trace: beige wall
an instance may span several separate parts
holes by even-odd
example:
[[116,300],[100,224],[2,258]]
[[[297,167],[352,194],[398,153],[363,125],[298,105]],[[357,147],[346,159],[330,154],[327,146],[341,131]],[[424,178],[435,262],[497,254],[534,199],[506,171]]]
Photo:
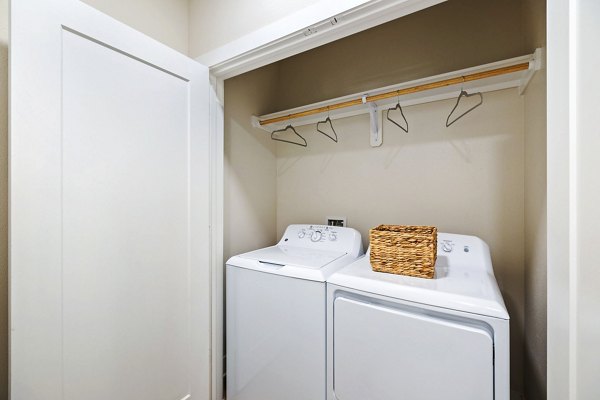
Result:
[[231,0],[190,0],[190,56],[196,57],[230,42],[278,20],[290,14],[317,2],[318,0]]
[[[544,69],[538,72],[530,83],[524,96],[525,102],[525,333],[525,394],[527,400],[545,400],[547,396],[546,380],[547,356],[547,217],[546,130],[546,70],[544,65]],[[528,0],[523,3],[525,34],[528,48],[544,47],[546,43],[546,31],[545,22],[546,8],[544,0]]]
[[526,400],[546,399],[546,326],[547,284],[546,280],[547,252],[546,159],[546,70],[538,72],[531,82],[525,95],[525,252],[525,378]]
[[280,62],[280,96],[277,104],[281,110],[384,86],[523,55],[528,51],[523,44],[521,17],[521,0],[482,1],[478,0],[452,0],[340,40],[331,45],[319,47]]
[[84,2],[143,33],[187,55],[189,51],[188,31],[189,13],[189,0],[81,0]]
[[[527,48],[523,36],[523,3],[518,0],[487,1],[469,0],[453,0],[298,55],[280,62],[278,107],[275,111],[335,97],[522,55],[534,50]],[[408,215],[396,210],[395,204],[405,201],[406,194],[397,188],[392,197],[393,201],[376,207],[368,215],[378,215],[380,219],[361,222],[364,235],[369,224],[386,222],[384,215],[396,216],[393,223],[430,223],[444,230],[478,234],[489,243],[494,255],[495,267],[511,317],[511,385],[516,392],[524,392],[523,350],[525,341],[524,244],[524,136],[523,103],[521,98],[520,109],[504,115],[488,116],[488,124],[499,124],[503,118],[516,120],[513,129],[514,160],[522,162],[501,168],[503,151],[511,152],[499,143],[489,145],[498,147],[497,152],[484,148],[482,153],[471,149],[478,140],[468,141],[469,146],[462,148],[453,141],[443,143],[454,150],[447,150],[448,157],[464,152],[471,156],[485,154],[489,163],[479,165],[479,173],[490,179],[489,196],[478,200],[494,201],[485,205],[470,198],[475,182],[461,181],[460,191],[446,195],[452,186],[437,175],[447,167],[442,163],[429,163],[420,184],[416,179],[409,181],[418,193],[407,205],[418,206],[428,189],[438,186],[448,202],[433,199],[418,213],[411,213],[415,219],[405,220]],[[368,156],[365,160],[358,148],[342,149],[324,142],[336,155],[330,155],[331,163],[338,158],[337,151],[355,156],[364,164],[360,170],[352,170],[350,177],[359,176],[371,186],[369,192],[386,189],[396,176],[411,170],[412,163],[402,163],[408,149],[397,142],[394,148],[388,141],[391,135],[385,135],[382,151],[362,148]],[[321,194],[331,185],[341,190],[340,197],[353,199],[352,204],[362,206],[365,201],[356,201],[357,192],[331,182],[347,173],[348,162],[320,179],[316,179]],[[284,209],[286,201],[281,199],[284,179],[278,178],[278,229],[289,222],[287,216],[298,203]],[[438,120],[418,131],[418,135],[433,138],[448,132],[434,128],[443,126],[444,113],[440,108]],[[462,211],[471,210],[472,217],[451,218],[442,211],[445,204]],[[466,180],[477,169],[469,170],[468,162],[463,168],[456,166],[451,175]],[[312,182],[316,178],[306,172],[289,181]],[[470,136],[483,126],[457,124]],[[314,203],[302,208],[307,212],[326,212]],[[377,164],[374,154],[392,164],[401,162],[402,168],[387,167],[383,160]],[[453,105],[440,103],[436,106],[449,110]],[[279,171],[284,168],[279,152]],[[361,142],[368,148],[366,133]],[[435,114],[437,109],[423,106],[427,110]],[[417,161],[417,152],[407,159]],[[352,143],[357,144],[360,138],[351,137]],[[328,214],[340,214],[330,208]],[[364,118],[362,130],[368,129]],[[494,138],[496,133],[488,131],[490,137]],[[424,132],[439,132],[432,136]],[[325,152],[318,143],[316,149]],[[319,222],[325,216],[318,214]],[[352,215],[347,215],[352,225]]]
[[445,118],[454,105],[453,100],[432,103],[405,108],[405,114],[411,127],[408,136],[386,121],[382,148],[372,148],[369,144],[369,118],[365,115],[334,121],[340,137],[338,145],[316,132],[313,126],[298,128],[310,144],[307,149],[278,143],[277,210],[278,236],[290,223],[325,223],[328,215],[346,216],[350,226],[360,231],[366,244],[369,228],[382,224],[436,225],[440,231],[476,235],[485,240],[490,246],[496,275],[511,317],[511,379],[514,390],[522,391],[522,357],[523,335],[524,203],[524,142],[523,99],[514,89],[485,94],[483,106],[449,128],[445,128]]
[[8,0],[0,0],[0,400],[8,399],[8,193],[8,93]]
[[277,87],[277,65],[271,65],[225,82],[225,149],[224,194],[225,198],[224,211],[224,260],[233,255],[274,244],[276,240],[276,145],[264,131],[251,127],[250,115],[259,115],[270,109]]

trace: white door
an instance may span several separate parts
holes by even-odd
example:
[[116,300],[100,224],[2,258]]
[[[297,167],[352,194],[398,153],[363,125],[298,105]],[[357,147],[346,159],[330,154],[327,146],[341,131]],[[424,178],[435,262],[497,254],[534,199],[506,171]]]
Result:
[[16,0],[11,3],[10,241],[11,261],[11,395],[13,400],[100,400],[123,399],[156,400],[205,399],[209,398],[210,332],[208,144],[208,70],[186,57],[75,0]]

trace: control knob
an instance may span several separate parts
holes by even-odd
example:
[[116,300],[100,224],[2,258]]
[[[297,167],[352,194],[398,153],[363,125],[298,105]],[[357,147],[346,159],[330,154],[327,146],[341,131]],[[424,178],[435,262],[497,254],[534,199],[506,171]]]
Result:
[[306,233],[304,229],[303,228],[300,232],[299,230],[298,237],[299,238],[301,239],[305,237]]
[[453,248],[451,243],[445,242],[443,242],[442,246],[442,250],[445,252],[451,252]]
[[322,237],[322,232],[318,230],[317,230],[313,232],[311,236],[311,241],[316,242],[320,241]]

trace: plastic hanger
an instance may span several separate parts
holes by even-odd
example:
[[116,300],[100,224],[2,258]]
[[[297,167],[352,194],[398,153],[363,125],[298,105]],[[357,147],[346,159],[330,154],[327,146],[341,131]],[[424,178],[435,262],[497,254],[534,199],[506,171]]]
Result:
[[[271,134],[271,139],[277,141],[288,143],[296,145],[303,147],[307,147],[307,142],[304,137],[303,137],[296,131],[294,127],[290,124],[285,127],[285,128],[272,131]],[[284,139],[278,138],[274,135],[277,133],[284,132],[291,129],[292,130],[294,134],[302,140],[302,143],[300,143]]]
[[[406,133],[408,133],[408,123],[406,118],[401,107],[399,99],[397,105],[393,108],[388,109],[386,112],[386,116],[387,120],[391,122],[395,125],[401,129]],[[406,128],[401,125],[390,117],[389,115],[390,111],[396,111],[394,110],[399,110],[402,117],[403,118],[406,125]]]
[[[446,127],[448,127],[473,110],[482,105],[483,101],[483,97],[481,92],[469,94],[464,90],[462,89],[457,99],[457,101],[454,107],[451,111],[447,118],[446,123]],[[450,118],[454,112],[457,108],[460,102],[463,97],[467,98],[474,96],[479,96],[480,98],[479,103],[475,105],[457,117],[450,121]]]
[[[338,137],[331,120],[329,114],[329,109],[328,111],[328,115],[326,119],[322,121],[317,122],[317,131],[322,134],[334,141],[336,144],[338,141]],[[323,124],[327,124],[328,123],[335,137],[333,137],[321,130],[320,131],[319,125]]]

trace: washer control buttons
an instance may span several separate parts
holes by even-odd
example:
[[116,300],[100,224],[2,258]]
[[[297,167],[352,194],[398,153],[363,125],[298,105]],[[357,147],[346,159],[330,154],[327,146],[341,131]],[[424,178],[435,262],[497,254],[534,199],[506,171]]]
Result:
[[322,232],[318,230],[314,230],[311,236],[311,241],[316,242],[320,241],[322,237]]
[[306,228],[302,228],[297,231],[297,237],[300,239],[309,239],[314,243],[330,241],[331,242],[337,241],[339,233],[330,226],[314,226],[310,225],[312,226]]

